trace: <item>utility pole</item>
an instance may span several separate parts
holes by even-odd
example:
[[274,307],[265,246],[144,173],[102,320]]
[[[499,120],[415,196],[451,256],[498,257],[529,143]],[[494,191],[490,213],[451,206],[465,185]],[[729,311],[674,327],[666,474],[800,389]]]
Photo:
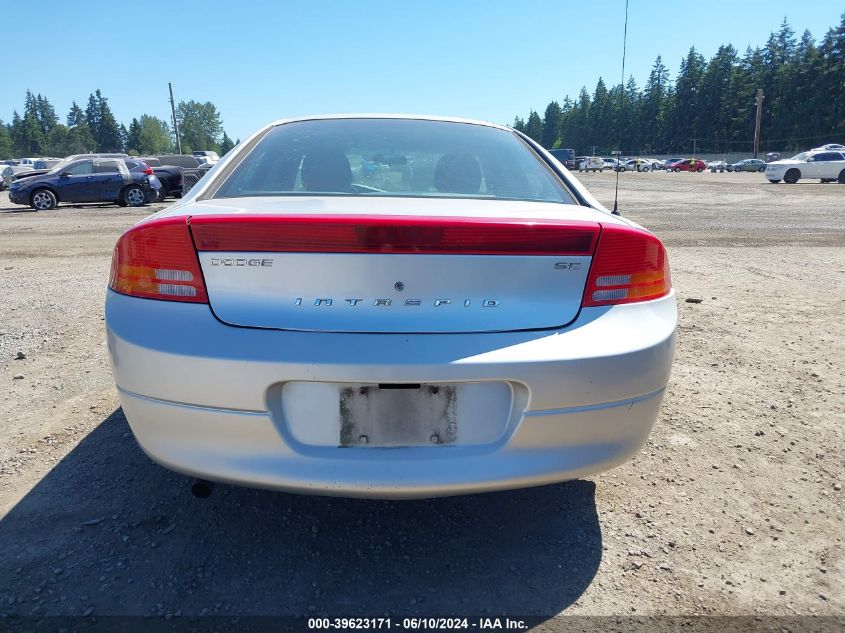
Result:
[[175,105],[173,96],[172,83],[168,82],[169,87],[170,101],[172,113],[172,119],[174,130],[177,147],[177,151],[180,155],[182,153],[181,142],[175,108]]
[[754,133],[754,159],[758,158],[759,151],[760,133],[761,124],[762,108],[764,98],[763,89],[757,89],[756,104],[755,135]]

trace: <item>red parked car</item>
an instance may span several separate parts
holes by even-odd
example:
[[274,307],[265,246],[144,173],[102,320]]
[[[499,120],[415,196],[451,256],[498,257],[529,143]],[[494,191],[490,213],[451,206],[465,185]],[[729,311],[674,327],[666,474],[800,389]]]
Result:
[[[685,159],[673,162],[666,165],[666,170],[675,172],[686,171],[690,171],[690,167],[691,159]],[[695,160],[695,172],[703,172],[706,167],[704,160]]]

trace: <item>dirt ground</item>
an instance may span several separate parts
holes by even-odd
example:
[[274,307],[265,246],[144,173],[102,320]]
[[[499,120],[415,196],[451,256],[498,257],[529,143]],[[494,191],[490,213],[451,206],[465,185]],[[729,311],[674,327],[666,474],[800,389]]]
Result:
[[[313,498],[219,485],[206,502],[191,498],[187,480],[152,463],[137,447],[121,412],[110,373],[103,330],[103,303],[112,246],[121,232],[148,212],[110,207],[77,207],[42,213],[22,212],[0,196],[0,615],[111,615],[355,615],[522,614],[548,619],[558,615],[845,615],[845,571],[843,505],[845,478],[845,335],[845,185],[812,183],[770,185],[758,174],[625,174],[619,176],[622,213],[656,232],[668,245],[681,316],[672,377],[658,423],[647,445],[632,462],[593,479],[521,491],[423,501],[395,502]],[[614,174],[586,174],[581,180],[606,204],[612,205]]]

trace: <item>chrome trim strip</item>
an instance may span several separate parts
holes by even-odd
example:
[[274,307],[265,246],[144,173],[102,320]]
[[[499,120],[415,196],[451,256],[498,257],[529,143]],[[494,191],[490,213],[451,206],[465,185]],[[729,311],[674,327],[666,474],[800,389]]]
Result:
[[156,404],[161,404],[182,407],[197,410],[213,412],[232,413],[260,416],[270,416],[269,412],[265,410],[248,410],[210,406],[206,406],[161,399],[142,395],[124,389],[118,386],[117,389],[120,394],[125,394],[131,397],[147,401]]
[[524,415],[528,417],[550,415],[565,414],[591,411],[608,408],[613,408],[636,404],[643,401],[653,398],[665,391],[665,387],[653,392],[633,398],[613,402],[554,409],[525,411]]

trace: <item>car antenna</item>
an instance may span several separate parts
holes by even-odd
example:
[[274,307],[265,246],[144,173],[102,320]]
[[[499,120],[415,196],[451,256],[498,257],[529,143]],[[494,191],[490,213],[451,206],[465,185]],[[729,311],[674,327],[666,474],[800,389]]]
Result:
[[[614,202],[612,214],[617,215],[621,215],[618,209],[618,191],[619,175],[620,171],[619,166],[619,162],[621,155],[621,149],[623,140],[622,113],[622,108],[620,107],[619,112],[620,119],[619,138],[619,149],[616,154],[617,157],[615,191],[614,196]],[[624,103],[625,79],[625,68],[626,54],[627,34],[628,12],[629,0],[625,1],[625,16],[623,38],[622,71],[622,78],[620,88],[620,106]]]

